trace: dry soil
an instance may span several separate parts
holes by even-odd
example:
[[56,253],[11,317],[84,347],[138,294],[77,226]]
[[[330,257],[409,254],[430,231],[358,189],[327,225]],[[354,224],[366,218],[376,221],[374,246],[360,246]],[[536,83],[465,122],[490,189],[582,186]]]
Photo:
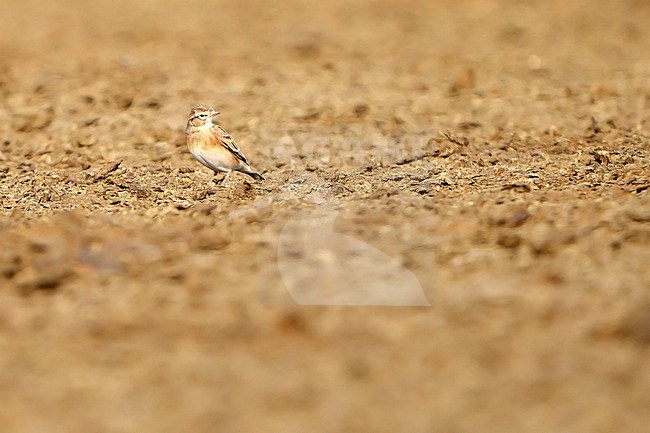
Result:
[[[0,12],[0,432],[62,432],[378,432],[393,433],[648,432],[650,428],[650,6],[648,0],[559,1],[472,0],[262,1],[157,0],[88,2],[78,0],[2,0]],[[279,271],[301,266],[301,251],[279,254],[279,240],[287,224],[305,219],[325,206],[335,216],[335,232],[396,260],[416,276],[431,307],[298,305]],[[261,183],[235,173],[226,189],[210,184],[211,174],[193,160],[185,147],[184,126],[191,105],[201,103],[218,107],[221,121],[267,181]],[[358,286],[320,274],[307,287],[336,283],[339,295]],[[322,263],[354,263],[346,250],[323,252]]]

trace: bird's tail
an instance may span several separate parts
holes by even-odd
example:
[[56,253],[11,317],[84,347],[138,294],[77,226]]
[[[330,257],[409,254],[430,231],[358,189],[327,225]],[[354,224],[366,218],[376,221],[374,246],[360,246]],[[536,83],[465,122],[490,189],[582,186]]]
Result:
[[265,180],[263,176],[251,168],[243,172],[252,177],[256,180],[260,181],[264,181]]

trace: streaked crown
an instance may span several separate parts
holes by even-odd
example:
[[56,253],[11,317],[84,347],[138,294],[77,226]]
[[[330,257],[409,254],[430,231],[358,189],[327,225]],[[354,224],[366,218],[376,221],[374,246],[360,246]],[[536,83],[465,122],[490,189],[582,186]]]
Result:
[[212,107],[204,105],[196,105],[191,108],[189,119],[204,117],[206,119],[220,114],[221,113]]
[[195,128],[199,128],[207,124],[215,117],[221,113],[213,108],[208,106],[202,105],[195,105],[191,109],[187,123],[186,130],[186,134],[190,134]]

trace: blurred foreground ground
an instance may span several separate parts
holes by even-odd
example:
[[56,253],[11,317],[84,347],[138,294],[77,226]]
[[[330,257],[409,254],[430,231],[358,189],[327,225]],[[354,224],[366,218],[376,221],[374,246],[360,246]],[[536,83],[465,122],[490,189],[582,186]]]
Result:
[[[646,432],[650,422],[650,29],[650,1],[517,1],[257,1],[227,2],[163,0],[105,2],[2,0],[0,18],[0,432],[373,432],[400,433],[457,432]],[[338,211],[335,230],[372,245],[404,264],[420,281],[432,307],[307,307],[295,305],[278,275],[278,238],[287,221],[313,209],[323,197]],[[263,185],[233,174],[229,190],[208,190],[209,173],[192,160],[184,145],[185,116],[195,102],[217,105],[223,123],[267,180]]]

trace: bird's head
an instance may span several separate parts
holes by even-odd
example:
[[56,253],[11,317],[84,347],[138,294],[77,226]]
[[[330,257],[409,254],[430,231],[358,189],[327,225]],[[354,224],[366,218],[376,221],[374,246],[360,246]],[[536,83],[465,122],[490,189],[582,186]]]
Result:
[[202,105],[195,105],[191,110],[188,121],[188,126],[200,127],[208,123],[212,123],[212,119],[220,114],[220,112],[213,108],[208,106]]

